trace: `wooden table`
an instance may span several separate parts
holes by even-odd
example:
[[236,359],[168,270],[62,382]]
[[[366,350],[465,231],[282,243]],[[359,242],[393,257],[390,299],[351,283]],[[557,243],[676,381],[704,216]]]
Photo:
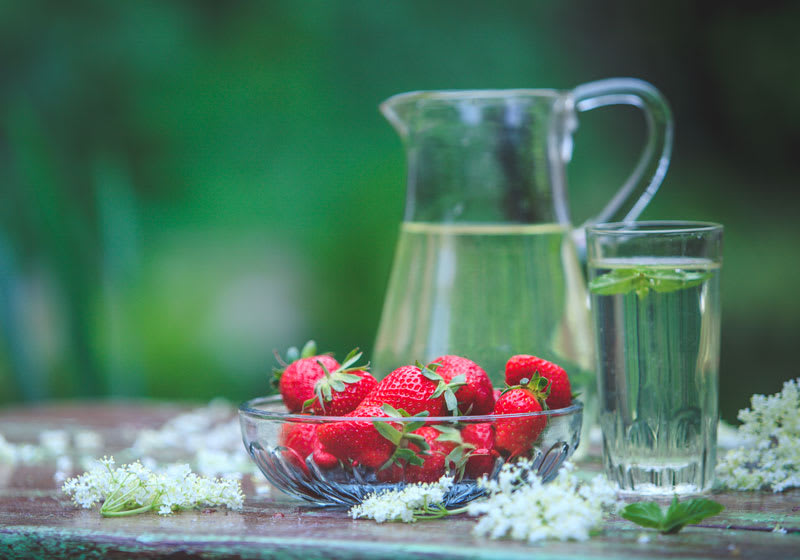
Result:
[[[102,518],[96,510],[77,509],[53,481],[54,466],[42,465],[11,468],[0,466],[0,558],[129,558],[299,558],[305,560],[328,558],[541,558],[545,559],[582,558],[800,558],[800,490],[777,493],[724,493],[713,496],[727,507],[722,515],[706,520],[704,526],[689,527],[676,536],[665,536],[643,530],[621,519],[611,519],[602,534],[584,542],[550,542],[534,545],[472,537],[471,530],[476,520],[466,517],[413,524],[378,524],[366,520],[352,521],[343,510],[309,507],[278,494],[257,497],[249,483],[244,486],[247,497],[243,512],[231,512],[221,509],[187,512],[164,517],[152,514],[123,518]],[[132,403],[124,404],[73,404],[0,410],[0,432],[9,439],[34,436],[40,429],[82,426],[101,431],[110,442],[115,434],[129,434],[137,428],[156,427],[181,409],[173,405]],[[789,531],[785,535],[771,532],[777,523]],[[642,534],[650,536],[649,542],[638,541]]]

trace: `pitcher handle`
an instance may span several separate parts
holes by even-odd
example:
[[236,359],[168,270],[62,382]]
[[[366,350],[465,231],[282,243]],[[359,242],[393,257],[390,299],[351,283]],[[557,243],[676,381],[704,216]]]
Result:
[[[612,78],[587,83],[576,87],[572,92],[575,109],[580,112],[611,105],[633,105],[643,110],[647,126],[647,137],[644,149],[635,168],[623,185],[608,203],[599,213],[582,224],[576,232],[576,241],[580,247],[584,247],[583,231],[585,227],[594,223],[611,221],[613,217],[622,215],[621,221],[631,221],[636,219],[644,209],[660,186],[668,168],[672,149],[674,127],[670,108],[666,100],[654,86],[641,80],[630,78]],[[641,193],[634,201],[633,195]]]

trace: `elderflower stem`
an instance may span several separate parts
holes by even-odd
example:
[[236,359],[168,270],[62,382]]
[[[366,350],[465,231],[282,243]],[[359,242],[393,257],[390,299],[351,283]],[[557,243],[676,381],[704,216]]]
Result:
[[468,506],[464,506],[459,508],[448,509],[440,504],[426,504],[422,509],[414,511],[414,516],[416,520],[432,520],[439,519],[453,515],[465,513],[468,511]]
[[136,486],[128,490],[125,494],[119,496],[115,495],[122,490],[129,477],[127,476],[116,490],[110,495],[101,508],[101,513],[104,509],[107,511],[115,511],[122,507],[126,503],[129,496],[140,488]]
[[135,509],[122,511],[104,511],[101,506],[100,512],[103,517],[121,517],[134,515],[146,512],[155,509],[155,501]]
[[75,504],[88,509],[98,502],[102,502],[100,513],[105,517],[121,517],[155,510],[162,515],[202,506],[225,506],[233,510],[241,509],[244,498],[239,481],[229,478],[212,479],[194,474],[187,465],[173,465],[159,472],[151,471],[138,462],[114,468],[113,458],[100,460],[98,465],[82,475],[65,481],[62,491],[72,496]]

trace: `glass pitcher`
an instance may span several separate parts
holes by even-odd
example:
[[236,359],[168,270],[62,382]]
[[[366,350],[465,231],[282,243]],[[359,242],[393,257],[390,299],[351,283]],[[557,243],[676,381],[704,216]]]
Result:
[[[596,380],[592,373],[593,349],[584,279],[578,255],[583,245],[582,227],[592,222],[636,219],[658,188],[668,167],[672,141],[672,118],[666,101],[653,86],[636,79],[618,78],[584,84],[569,92],[539,89],[410,92],[391,97],[380,106],[383,113],[401,136],[407,155],[407,196],[404,216],[373,355],[373,370],[380,378],[399,366],[420,361],[425,363],[443,354],[457,354],[470,358],[485,369],[496,386],[503,386],[505,362],[515,353],[533,354],[563,365],[573,378],[574,390],[595,393]],[[646,146],[633,173],[600,213],[575,230],[571,225],[566,182],[566,163],[571,159],[572,137],[579,112],[614,104],[634,105],[644,110],[648,131]]]

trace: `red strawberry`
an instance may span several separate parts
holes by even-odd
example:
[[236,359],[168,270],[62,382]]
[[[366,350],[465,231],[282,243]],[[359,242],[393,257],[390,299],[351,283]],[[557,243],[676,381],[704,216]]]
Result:
[[495,449],[495,431],[492,423],[485,423],[467,424],[461,431],[461,436],[464,444],[473,446],[472,451],[468,453],[465,468],[465,476],[476,479],[491,473],[494,467],[495,461],[499,454]]
[[377,384],[375,378],[365,370],[369,366],[352,367],[362,355],[356,348],[348,354],[343,363],[336,369],[332,371],[323,366],[324,374],[314,385],[314,396],[303,404],[303,410],[310,406],[313,413],[317,415],[341,416],[353,411]]
[[396,462],[392,462],[389,466],[378,470],[375,474],[378,481],[384,483],[396,483],[403,482],[405,479],[403,464]]
[[336,458],[323,450],[316,433],[317,425],[306,423],[287,423],[282,425],[279,440],[280,444],[286,447],[290,453],[289,460],[297,466],[301,467],[305,473],[309,472],[304,460],[311,454],[315,462],[320,468],[327,469],[335,467],[338,463]]
[[569,379],[565,370],[556,364],[535,356],[527,355],[515,355],[508,360],[505,371],[506,383],[510,386],[518,385],[524,378],[531,379],[535,372],[550,381],[550,394],[546,400],[546,404],[549,409],[564,408],[570,406],[572,399],[572,393]]
[[492,413],[495,401],[492,384],[486,372],[474,362],[466,358],[453,355],[444,355],[432,361],[440,366],[435,371],[448,383],[458,376],[463,376],[466,384],[454,392],[458,402],[459,414],[483,415]]
[[339,368],[339,363],[332,357],[325,354],[316,356],[316,346],[313,341],[309,341],[300,353],[296,348],[291,348],[287,354],[288,364],[275,354],[283,368],[275,368],[274,372],[278,381],[278,387],[284,403],[290,413],[300,413],[303,409],[303,404],[314,397],[314,388],[318,380],[325,375],[325,367],[329,371],[333,371]]
[[456,478],[460,479],[464,477],[477,478],[492,471],[495,460],[499,455],[495,448],[495,438],[494,429],[491,423],[480,423],[476,424],[469,424],[460,429],[454,426],[445,424],[438,424],[434,427],[441,433],[436,440],[440,443],[445,442],[452,446],[445,460],[448,466],[455,471]]
[[[455,443],[448,441],[441,441],[437,439],[442,432],[431,426],[425,426],[414,431],[413,433],[422,436],[429,446],[428,454],[423,456],[423,461],[421,465],[408,464],[405,468],[405,482],[436,482],[445,474],[446,456],[456,447]],[[408,447],[419,453],[419,448],[411,442]]]
[[404,366],[395,370],[382,380],[362,402],[362,406],[371,405],[379,406],[385,404],[398,409],[402,409],[412,416],[422,413],[426,413],[431,416],[440,416],[447,415],[449,411],[454,413],[457,408],[457,401],[453,391],[464,384],[455,380],[447,382],[431,368],[418,365],[416,366]]
[[[547,420],[545,415],[531,417],[513,418],[503,418],[495,420],[496,434],[496,445],[500,450],[508,453],[511,458],[524,455],[530,452],[534,443],[545,427]],[[546,390],[547,380],[534,373],[532,378],[527,384],[511,387],[504,392],[496,403],[493,414],[514,414],[536,412],[542,411],[541,403],[546,396]]]
[[[392,469],[394,465],[420,465],[424,462],[419,455],[427,454],[429,446],[424,437],[412,432],[425,425],[424,419],[399,422],[382,421],[377,418],[402,418],[410,416],[403,410],[398,410],[386,404],[380,406],[363,404],[345,416],[366,419],[362,420],[343,421],[320,425],[318,429],[318,437],[325,450],[344,462],[351,461],[352,463],[379,470]],[[414,445],[414,449],[410,449],[409,445]],[[420,416],[428,414],[423,412]]]
[[381,434],[369,418],[384,418],[390,416],[379,405],[362,405],[346,415],[348,417],[365,418],[365,420],[340,421],[321,424],[317,426],[317,434],[323,449],[345,463],[352,461],[370,468],[378,468],[385,464],[392,456],[397,446]]

